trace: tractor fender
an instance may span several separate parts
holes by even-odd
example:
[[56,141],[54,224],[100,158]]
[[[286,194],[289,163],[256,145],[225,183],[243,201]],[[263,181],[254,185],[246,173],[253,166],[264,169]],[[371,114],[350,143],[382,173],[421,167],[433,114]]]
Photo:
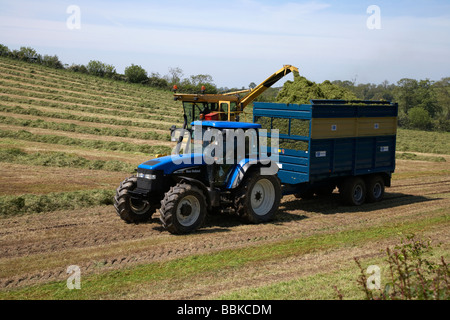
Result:
[[247,173],[250,169],[259,168],[273,168],[274,175],[277,173],[279,168],[277,163],[269,159],[242,159],[236,166],[229,175],[229,179],[227,183],[226,189],[228,190],[237,188],[244,179]]
[[178,182],[184,182],[189,183],[196,186],[197,187],[204,193],[206,201],[209,210],[212,206],[219,206],[220,196],[220,192],[217,191],[207,187],[204,183],[196,179],[188,177],[185,177],[181,176],[183,177],[178,177]]

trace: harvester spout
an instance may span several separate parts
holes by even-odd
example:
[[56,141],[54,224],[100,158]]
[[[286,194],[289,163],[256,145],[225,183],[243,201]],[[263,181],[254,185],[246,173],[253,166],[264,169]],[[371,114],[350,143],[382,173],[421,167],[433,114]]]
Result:
[[241,111],[249,104],[255,100],[256,98],[286,75],[292,72],[294,73],[294,76],[299,73],[298,68],[290,65],[284,65],[281,69],[276,72],[259,85],[252,90],[241,100]]

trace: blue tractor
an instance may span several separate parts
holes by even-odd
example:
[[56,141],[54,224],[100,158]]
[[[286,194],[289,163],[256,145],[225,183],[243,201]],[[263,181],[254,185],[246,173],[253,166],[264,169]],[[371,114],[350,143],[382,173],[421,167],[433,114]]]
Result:
[[158,208],[160,212],[160,219],[165,229],[174,234],[183,234],[191,232],[201,227],[207,214],[219,211],[231,210],[248,223],[259,223],[271,220],[277,212],[281,197],[281,183],[277,176],[278,168],[277,163],[271,160],[266,153],[262,154],[259,150],[267,150],[259,145],[259,134],[260,124],[219,121],[197,121],[192,123],[192,130],[179,129],[177,137],[178,143],[176,152],[172,155],[150,160],[138,166],[137,175],[125,179],[117,189],[114,199],[114,205],[118,215],[128,223],[138,223],[148,221]]

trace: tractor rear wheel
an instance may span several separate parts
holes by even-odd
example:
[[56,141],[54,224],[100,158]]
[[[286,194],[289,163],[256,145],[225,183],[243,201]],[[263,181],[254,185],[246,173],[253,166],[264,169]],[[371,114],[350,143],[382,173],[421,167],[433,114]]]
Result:
[[133,191],[137,186],[137,177],[133,176],[124,180],[117,189],[116,194],[114,198],[114,206],[118,215],[122,219],[128,223],[138,223],[148,221],[156,210],[156,205],[152,204],[148,200],[135,199],[130,196],[129,191]]
[[164,227],[172,234],[184,234],[192,232],[201,227],[206,216],[207,210],[206,200],[202,191],[198,188],[196,186],[184,183],[180,183],[173,187],[166,193],[164,198],[161,202],[160,215],[160,219]]
[[249,177],[245,179],[238,191],[235,198],[235,209],[238,216],[242,218],[247,222],[252,223],[257,223],[266,222],[272,220],[278,209],[281,198],[281,183],[276,175],[266,176],[260,175],[259,171],[254,171]]

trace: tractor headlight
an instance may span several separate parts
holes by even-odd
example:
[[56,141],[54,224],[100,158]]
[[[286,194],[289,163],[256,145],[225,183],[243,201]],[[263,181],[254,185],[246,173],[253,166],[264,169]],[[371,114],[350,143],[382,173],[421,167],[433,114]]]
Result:
[[144,178],[150,180],[154,180],[156,179],[156,175],[151,174],[147,174],[140,172],[142,173],[138,173],[137,176],[139,178]]

